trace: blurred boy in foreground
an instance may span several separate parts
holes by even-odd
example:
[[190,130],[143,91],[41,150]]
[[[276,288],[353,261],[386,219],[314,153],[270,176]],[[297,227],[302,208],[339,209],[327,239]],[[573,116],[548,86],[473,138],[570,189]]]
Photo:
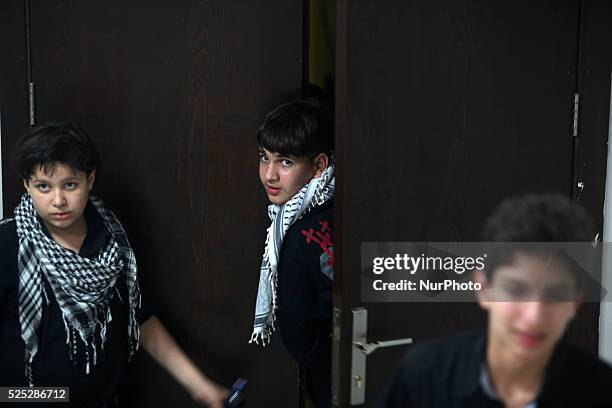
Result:
[[488,314],[488,323],[486,331],[457,335],[447,339],[428,342],[411,347],[392,383],[380,403],[379,407],[470,407],[546,408],[573,407],[612,407],[612,367],[583,352],[559,342],[580,304],[583,292],[583,281],[572,261],[549,251],[541,251],[537,243],[552,242],[588,242],[592,240],[592,222],[581,207],[561,196],[525,196],[505,201],[487,221],[483,233],[483,241],[534,243],[489,259],[484,270],[476,272],[476,279],[483,285],[477,296],[479,304]]

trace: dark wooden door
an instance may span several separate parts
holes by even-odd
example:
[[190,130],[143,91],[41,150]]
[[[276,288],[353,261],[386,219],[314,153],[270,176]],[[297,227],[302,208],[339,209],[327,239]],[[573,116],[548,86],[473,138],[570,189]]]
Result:
[[[370,341],[411,337],[416,342],[474,327],[484,327],[485,316],[474,303],[362,303],[360,295],[360,242],[425,242],[478,241],[484,219],[503,198],[525,192],[574,194],[576,142],[572,127],[574,96],[578,92],[580,20],[581,2],[577,0],[549,1],[475,1],[471,0],[389,1],[339,1],[338,18],[336,115],[337,119],[338,193],[336,217],[338,248],[334,301],[339,328],[335,335],[334,396],[337,406],[350,406],[349,389],[358,381],[351,377],[351,310],[361,305],[369,310],[368,333]],[[367,359],[366,406],[371,406],[393,374],[405,348],[381,349]],[[584,331],[576,341],[597,352],[597,305],[592,305],[588,313],[577,317]],[[591,212],[597,214],[603,206],[603,184],[594,181],[590,195]],[[609,90],[609,76],[600,86]],[[604,174],[604,166],[595,171]]]
[[[83,124],[101,149],[102,163],[94,192],[104,198],[124,223],[136,251],[144,294],[178,341],[211,377],[229,387],[237,375],[249,379],[249,403],[253,406],[297,406],[297,367],[284,351],[279,337],[265,350],[249,343],[266,225],[266,199],[258,180],[255,132],[267,111],[277,104],[301,95],[302,1],[155,1],[48,1],[31,3],[32,78],[36,85],[37,123],[74,120]],[[138,354],[131,371],[129,384],[121,397],[124,406],[178,407],[194,405],[183,391],[143,353]],[[6,209],[12,209],[20,193],[19,186],[10,185],[6,192]]]
[[14,200],[15,192],[22,187],[12,167],[11,156],[16,139],[28,126],[29,120],[27,99],[28,95],[27,61],[28,55],[26,41],[26,22],[25,9],[23,0],[8,0],[0,3],[0,52],[3,56],[0,65],[0,126],[2,174],[2,185],[0,189],[3,197],[3,215],[9,217],[14,207]]

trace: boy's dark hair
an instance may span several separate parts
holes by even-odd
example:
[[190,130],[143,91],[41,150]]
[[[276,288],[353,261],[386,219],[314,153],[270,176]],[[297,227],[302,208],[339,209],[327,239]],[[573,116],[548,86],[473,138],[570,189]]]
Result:
[[259,146],[265,148],[271,152],[298,157],[307,157],[313,160],[319,153],[325,153],[332,159],[334,147],[334,126],[332,118],[328,111],[319,103],[312,99],[284,103],[272,110],[267,116],[257,132],[257,139]]
[[[551,243],[558,242],[591,242],[593,238],[594,225],[591,219],[583,207],[563,196],[551,194],[552,195],[527,195],[515,197],[503,201],[486,221],[483,230],[482,237],[484,242]],[[550,247],[545,248],[537,245],[526,245],[510,246],[493,251],[489,255],[484,272],[490,280],[495,269],[502,264],[511,264],[517,252],[537,253],[551,255]],[[579,272],[579,265],[570,257],[564,254],[556,259],[560,259],[575,272]],[[578,287],[582,286],[583,272],[576,275]],[[556,257],[561,253],[555,252]]]
[[63,123],[53,123],[36,127],[25,134],[18,142],[14,159],[18,175],[24,180],[29,180],[38,168],[42,168],[45,173],[50,172],[55,164],[64,164],[73,169],[83,171],[88,175],[99,166],[99,152],[88,135],[80,125]]

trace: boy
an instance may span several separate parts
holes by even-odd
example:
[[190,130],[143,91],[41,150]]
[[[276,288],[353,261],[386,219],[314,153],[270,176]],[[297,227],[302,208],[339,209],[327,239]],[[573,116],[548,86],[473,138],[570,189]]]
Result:
[[315,101],[300,101],[281,105],[269,113],[257,134],[259,149],[259,176],[271,204],[268,211],[272,223],[268,230],[261,269],[253,336],[251,341],[268,343],[276,320],[286,349],[299,364],[305,377],[307,395],[316,407],[329,407],[331,397],[331,324],[333,261],[333,224],[334,168],[331,162],[333,147],[333,122],[325,110]]
[[459,335],[446,340],[429,342],[414,346],[407,354],[399,371],[381,403],[381,407],[501,407],[521,408],[574,407],[612,407],[612,368],[585,353],[559,342],[568,323],[576,313],[583,290],[583,277],[569,258],[564,258],[537,245],[538,242],[588,242],[592,240],[592,222],[581,207],[561,196],[525,196],[505,201],[486,222],[483,235],[485,242],[525,242],[534,244],[513,247],[489,258],[484,270],[476,273],[484,288],[477,293],[478,303],[489,314],[486,333],[482,332]]
[[13,387],[34,386],[69,386],[70,407],[116,407],[118,386],[129,359],[141,344],[196,400],[204,405],[221,408],[226,391],[206,378],[186,356],[156,317],[140,305],[140,296],[135,257],[121,224],[100,199],[89,195],[95,182],[98,165],[98,152],[88,135],[78,125],[55,124],[34,128],[22,138],[17,147],[16,166],[26,191],[14,212],[15,218],[2,221],[0,230],[0,385]]

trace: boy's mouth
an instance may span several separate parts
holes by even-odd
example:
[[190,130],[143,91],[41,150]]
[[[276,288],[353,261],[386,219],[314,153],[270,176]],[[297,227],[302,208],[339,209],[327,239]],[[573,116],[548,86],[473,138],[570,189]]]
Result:
[[545,335],[538,333],[533,333],[524,331],[520,331],[516,330],[514,334],[520,343],[524,346],[528,348],[532,348],[536,347],[541,344],[544,339],[545,339]]
[[51,217],[55,219],[60,219],[58,220],[66,219],[69,215],[69,213],[67,212],[62,212],[60,213],[54,213],[50,214]]
[[268,185],[266,185],[266,192],[271,195],[276,195],[281,192],[281,188]]

